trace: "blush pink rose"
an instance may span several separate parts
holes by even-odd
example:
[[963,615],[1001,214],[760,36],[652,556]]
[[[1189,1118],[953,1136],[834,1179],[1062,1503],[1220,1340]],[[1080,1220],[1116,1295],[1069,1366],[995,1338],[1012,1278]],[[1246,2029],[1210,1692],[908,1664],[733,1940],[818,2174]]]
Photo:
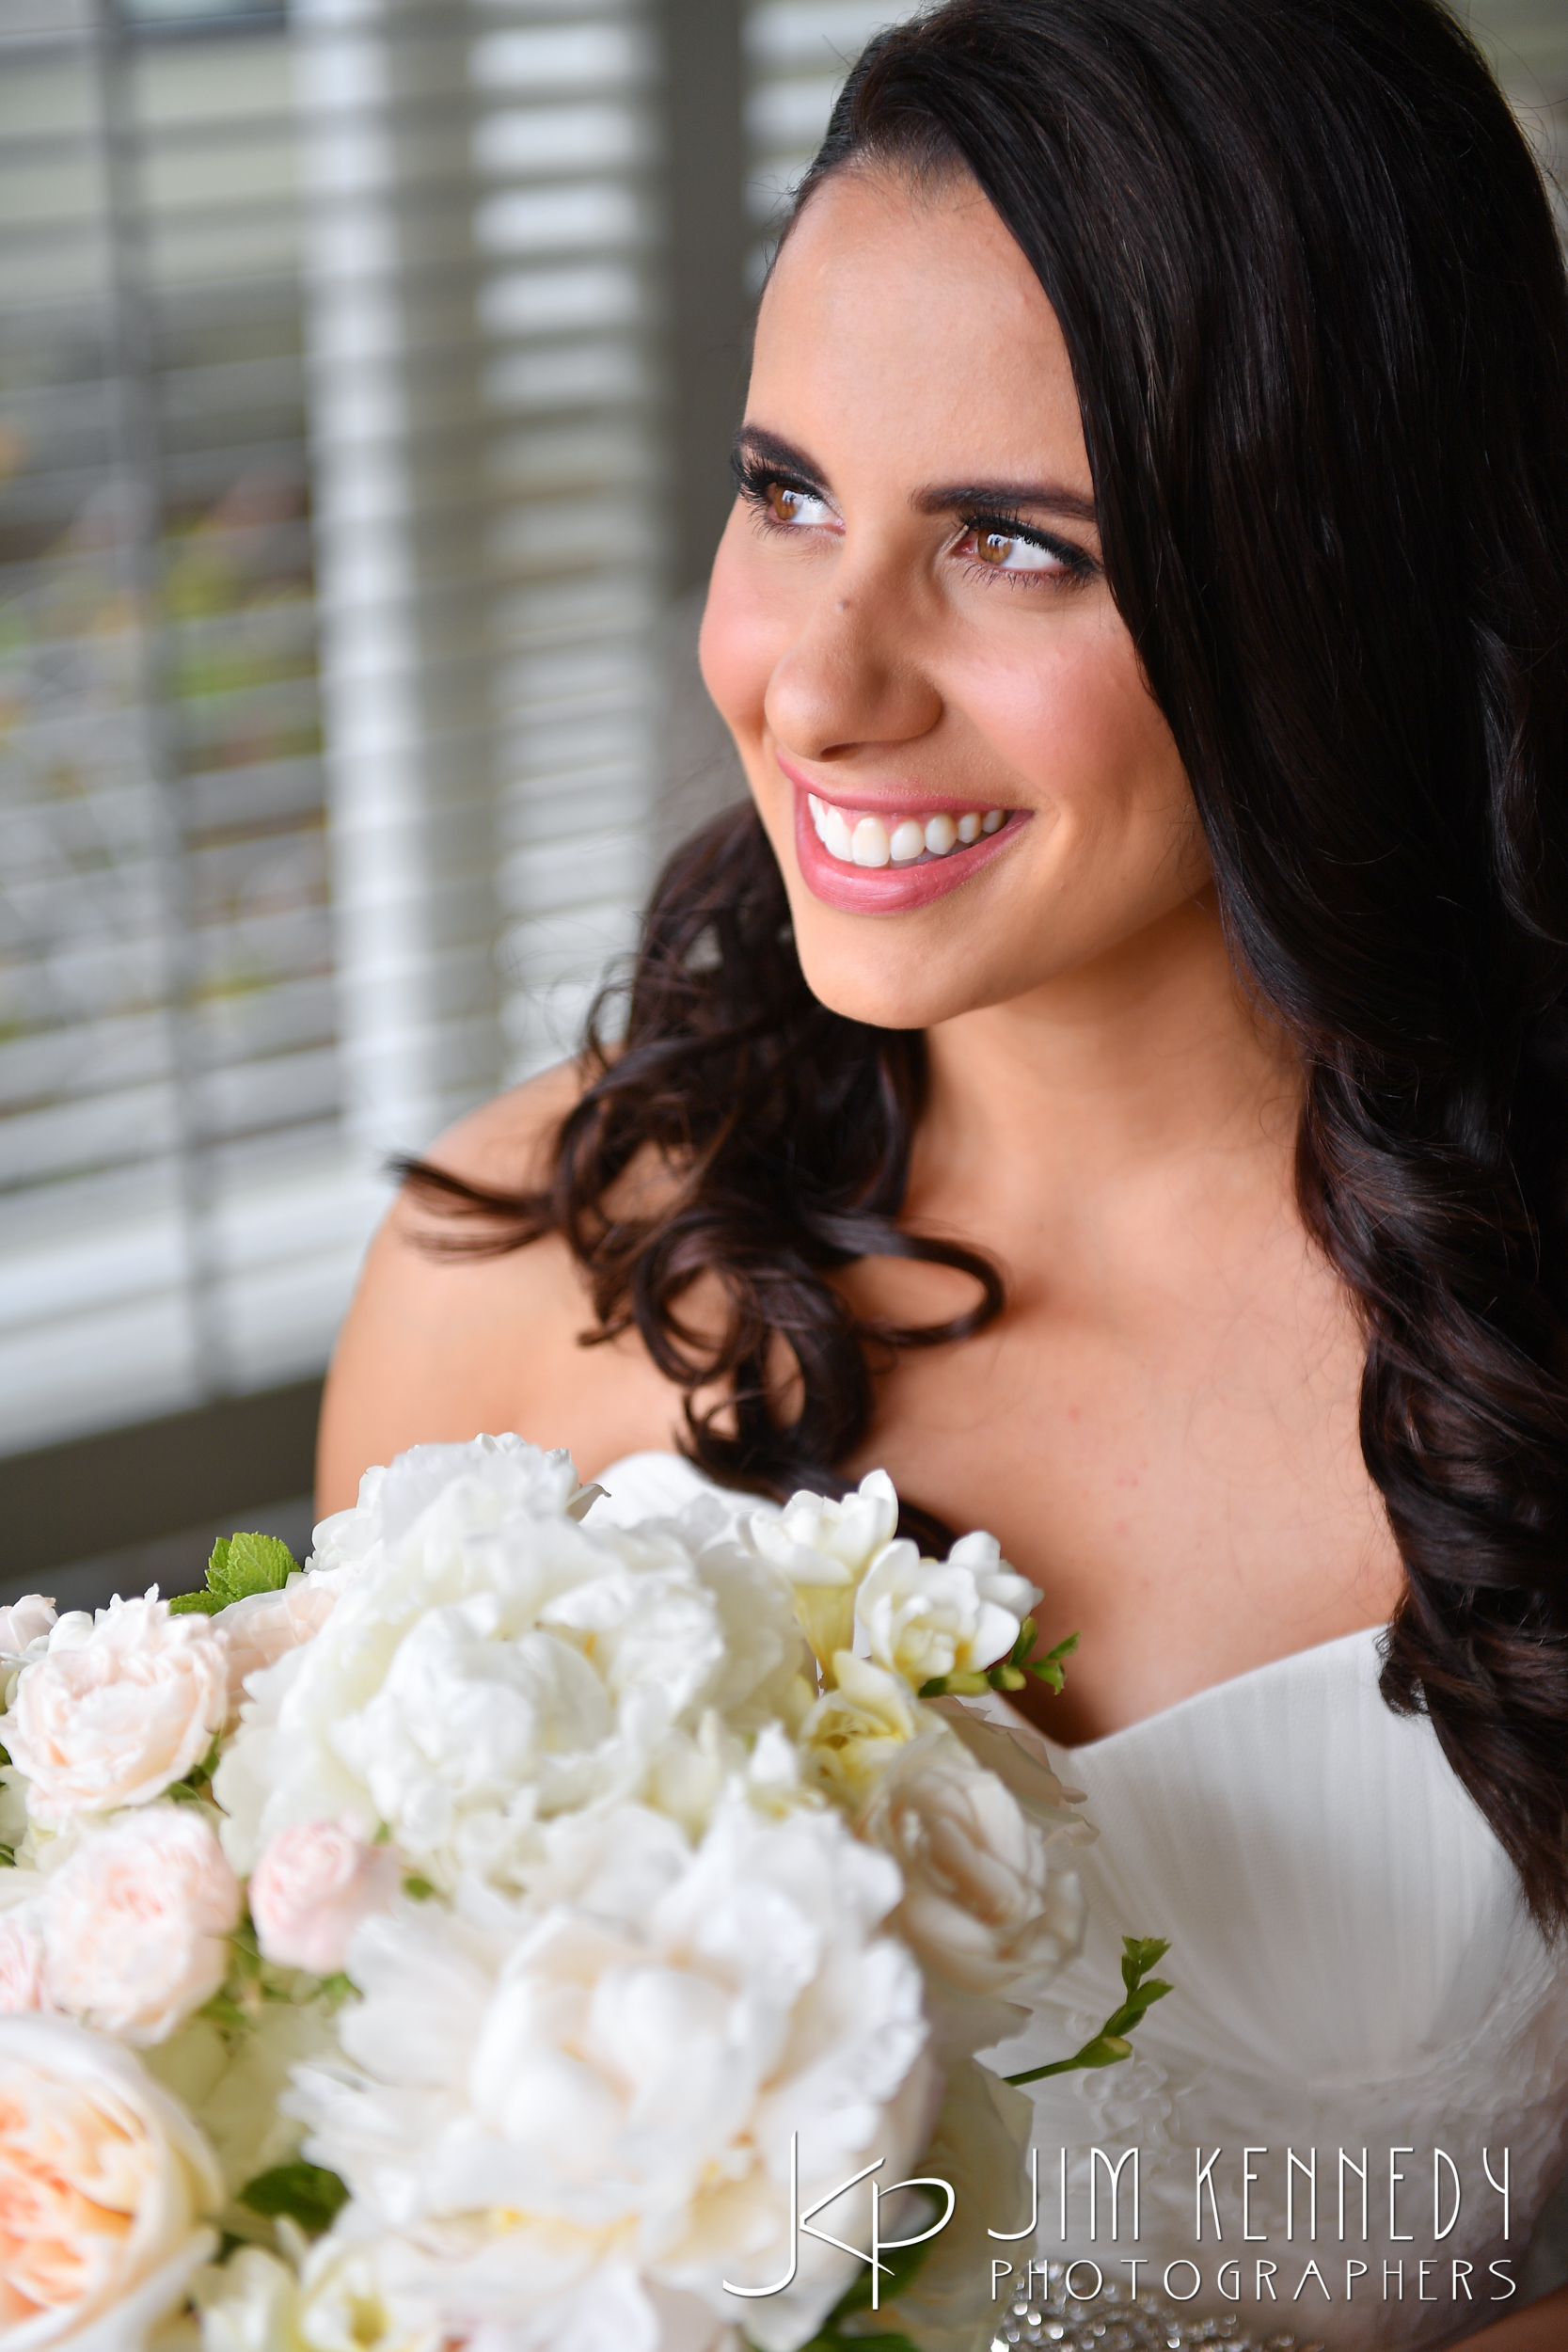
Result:
[[103,2351],[137,2345],[182,2298],[192,2272],[216,2249],[217,2238],[201,2217],[222,2202],[223,2187],[211,2150],[175,2101],[150,2080],[131,2054],[63,2019],[39,2016],[0,2016],[0,2341],[41,2348],[89,2341]]
[[230,1945],[242,1907],[239,1884],[202,1810],[169,1804],[129,1815],[89,1834],[74,1854],[47,1879],[40,1909],[44,1952],[42,1985],[47,2005],[139,2047],[157,2043],[220,1988],[229,1968]]
[[214,1630],[224,1643],[228,1675],[228,1704],[230,1720],[238,1713],[248,1677],[270,1666],[289,1651],[313,1639],[328,1619],[339,1597],[338,1584],[317,1581],[305,1575],[279,1591],[253,1595],[230,1605],[211,1620]]
[[188,1773],[204,1756],[228,1712],[228,1669],[224,1645],[203,1616],[170,1615],[166,1602],[152,1599],[117,1600],[81,1640],[55,1645],[20,1673],[10,1710],[0,1720],[0,1740],[28,1782],[28,1812],[49,1825],[79,1813],[105,1811],[145,1803]]
[[395,1846],[367,1844],[347,1820],[314,1820],[278,1830],[265,1848],[249,1881],[250,1911],[261,1948],[266,1959],[325,1976],[341,1970],[352,1931],[368,1914],[388,1908],[401,1888],[403,1865]]

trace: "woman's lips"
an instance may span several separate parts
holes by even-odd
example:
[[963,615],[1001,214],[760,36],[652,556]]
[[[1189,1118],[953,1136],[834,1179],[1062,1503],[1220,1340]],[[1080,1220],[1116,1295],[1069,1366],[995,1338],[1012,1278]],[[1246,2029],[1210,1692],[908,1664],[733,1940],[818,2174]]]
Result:
[[1009,842],[1032,813],[937,803],[927,796],[911,796],[872,808],[861,802],[827,800],[781,759],[779,765],[795,790],[797,854],[802,876],[815,896],[829,905],[855,913],[896,913],[920,908],[963,884]]

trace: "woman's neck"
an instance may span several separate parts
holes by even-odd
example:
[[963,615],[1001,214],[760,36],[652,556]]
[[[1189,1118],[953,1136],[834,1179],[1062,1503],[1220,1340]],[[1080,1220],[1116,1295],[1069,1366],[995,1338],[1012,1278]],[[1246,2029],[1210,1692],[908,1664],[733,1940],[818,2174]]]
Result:
[[1260,1154],[1278,1163],[1278,1178],[1289,1184],[1301,1089],[1299,1068],[1285,1038],[1247,998],[1227,953],[1211,893],[1170,913],[1105,957],[1022,997],[956,1017],[928,1032],[930,1091],[917,1148],[911,1195],[978,1196],[1002,1209],[1002,1194],[1025,1197],[1036,1217],[1054,1195],[1061,1201],[1194,1160]]

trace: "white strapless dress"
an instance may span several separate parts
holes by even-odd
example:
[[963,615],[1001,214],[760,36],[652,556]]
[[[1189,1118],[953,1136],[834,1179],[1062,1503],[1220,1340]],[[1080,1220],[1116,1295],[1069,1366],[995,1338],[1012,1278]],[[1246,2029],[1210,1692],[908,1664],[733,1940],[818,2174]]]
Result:
[[[1034,2086],[1040,2214],[1035,2241],[997,2245],[998,2260],[1088,2261],[1125,2291],[1133,2256],[1138,2285],[1185,2297],[1188,2317],[1239,2310],[1247,2330],[1350,2352],[1452,2344],[1568,2274],[1546,2200],[1568,2167],[1568,1960],[1553,1953],[1524,1912],[1508,1858],[1444,1759],[1429,1724],[1392,1715],[1378,1693],[1377,1628],[1270,1663],[1053,1760],[1101,1835],[1076,1860],[1089,1905],[1085,1950],[990,2063],[1014,2074],[1079,2047],[1121,1997],[1118,1966],[1124,1934],[1167,1936],[1172,1992],[1138,2027],[1132,2060]],[[675,1510],[704,1492],[739,1512],[752,1499],[719,1493],[679,1456],[643,1453],[602,1471],[607,1518]],[[1114,2217],[1110,2169],[1130,2148],[1138,2151],[1137,2234],[1127,2162]],[[1196,2220],[1199,2164],[1208,2164],[1200,2236]],[[1316,2233],[1307,2201],[1316,2152]],[[1366,2236],[1358,2177],[1368,2175]]]

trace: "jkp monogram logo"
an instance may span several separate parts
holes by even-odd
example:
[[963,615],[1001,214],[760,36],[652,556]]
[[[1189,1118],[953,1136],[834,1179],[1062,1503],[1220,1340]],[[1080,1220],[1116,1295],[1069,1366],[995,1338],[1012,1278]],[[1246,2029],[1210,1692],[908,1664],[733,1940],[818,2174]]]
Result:
[[[882,2277],[891,2267],[882,2261],[882,2254],[916,2247],[938,2235],[952,2217],[957,2200],[951,2184],[934,2176],[916,2176],[883,2187],[873,2178],[886,2160],[878,2159],[802,2209],[800,2205],[799,2133],[791,2137],[790,2186],[789,2266],[782,2278],[768,2286],[744,2286],[722,2280],[726,2292],[752,2298],[773,2296],[792,2286],[798,2274],[800,2235],[807,2235],[871,2265],[871,2309],[877,2312]],[[883,2201],[908,2189],[940,2190],[944,2201],[941,2217],[926,2229],[907,2237],[890,2238],[881,2234],[880,2209]],[[863,2181],[870,2181],[870,2233],[868,2252],[815,2225],[816,2217]]]

